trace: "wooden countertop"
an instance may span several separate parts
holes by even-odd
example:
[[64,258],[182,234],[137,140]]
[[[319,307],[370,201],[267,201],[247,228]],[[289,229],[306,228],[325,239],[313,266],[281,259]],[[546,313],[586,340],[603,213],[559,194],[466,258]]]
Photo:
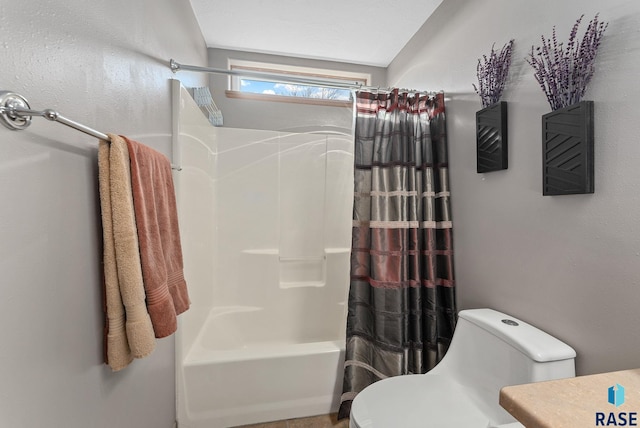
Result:
[[[499,403],[504,408],[527,428],[580,428],[600,426],[640,426],[640,369],[626,370],[550,381],[503,387],[500,393]],[[608,402],[608,388],[617,384],[624,386],[624,403],[617,406]],[[636,412],[635,424],[630,423],[631,412]],[[616,420],[616,424],[611,423],[611,412]],[[627,420],[623,425],[621,417]],[[598,417],[603,423],[597,422]],[[596,415],[599,411],[603,415]]]

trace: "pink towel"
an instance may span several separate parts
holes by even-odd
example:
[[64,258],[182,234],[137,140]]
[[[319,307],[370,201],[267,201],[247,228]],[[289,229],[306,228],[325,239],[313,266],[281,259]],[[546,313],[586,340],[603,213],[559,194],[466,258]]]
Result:
[[164,155],[142,144],[124,137],[127,143],[130,157],[133,196],[140,251],[142,270],[148,310],[153,326],[156,338],[166,337],[176,331],[177,325],[176,316],[188,309],[190,304],[183,272],[183,261],[181,248],[175,195],[170,162]]

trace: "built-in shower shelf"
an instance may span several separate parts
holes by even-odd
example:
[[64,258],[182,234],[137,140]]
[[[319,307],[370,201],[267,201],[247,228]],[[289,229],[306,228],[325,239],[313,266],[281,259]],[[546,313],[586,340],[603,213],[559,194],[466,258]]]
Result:
[[267,249],[248,249],[242,250],[242,253],[246,254],[263,255],[279,255],[279,250],[276,248],[269,248]]
[[335,247],[331,248],[325,248],[325,254],[333,254],[350,253],[351,249],[352,248],[346,247]]
[[323,287],[327,284],[323,281],[302,281],[288,282],[280,281],[279,286],[283,289],[297,288],[310,287]]
[[[277,280],[279,288],[283,289],[306,288],[318,288],[327,286],[327,266],[336,266],[344,263],[344,256],[348,256],[351,250],[347,247],[328,247],[320,254],[312,256],[283,256],[278,248],[248,249],[242,250],[242,253],[263,259],[258,268],[265,276],[272,277]],[[259,263],[256,259],[253,263]]]
[[324,287],[326,280],[326,256],[318,257],[279,258],[279,288],[319,287]]
[[[247,249],[241,251],[245,254],[264,255],[275,255],[280,256],[280,251],[276,248],[268,248],[264,249]],[[324,249],[324,254],[337,254],[348,253],[352,250],[348,247],[329,247]],[[319,257],[281,257],[282,260],[293,259],[306,259],[321,258]]]

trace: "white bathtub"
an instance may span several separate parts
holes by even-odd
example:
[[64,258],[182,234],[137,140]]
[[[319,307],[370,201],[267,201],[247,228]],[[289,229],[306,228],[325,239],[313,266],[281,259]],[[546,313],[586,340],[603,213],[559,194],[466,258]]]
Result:
[[[324,340],[323,332],[317,332],[316,341],[301,342],[295,336],[296,324],[286,326],[276,321],[280,316],[260,308],[248,307],[230,307],[213,309],[183,363],[183,410],[185,414],[180,423],[180,428],[220,428],[320,414],[326,414],[337,411],[342,383],[342,366],[344,359],[344,340]],[[274,321],[283,328],[273,329]]]

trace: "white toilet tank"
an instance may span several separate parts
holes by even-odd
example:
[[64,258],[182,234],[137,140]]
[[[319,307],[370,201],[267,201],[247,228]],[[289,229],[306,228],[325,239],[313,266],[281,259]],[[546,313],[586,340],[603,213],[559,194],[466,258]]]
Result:
[[568,345],[531,325],[507,315],[490,309],[474,309],[460,312],[451,345],[444,358],[429,374],[437,374],[450,377],[468,388],[479,406],[498,420],[503,419],[504,411],[497,405],[500,389],[505,386],[571,377],[575,377],[575,350]]

